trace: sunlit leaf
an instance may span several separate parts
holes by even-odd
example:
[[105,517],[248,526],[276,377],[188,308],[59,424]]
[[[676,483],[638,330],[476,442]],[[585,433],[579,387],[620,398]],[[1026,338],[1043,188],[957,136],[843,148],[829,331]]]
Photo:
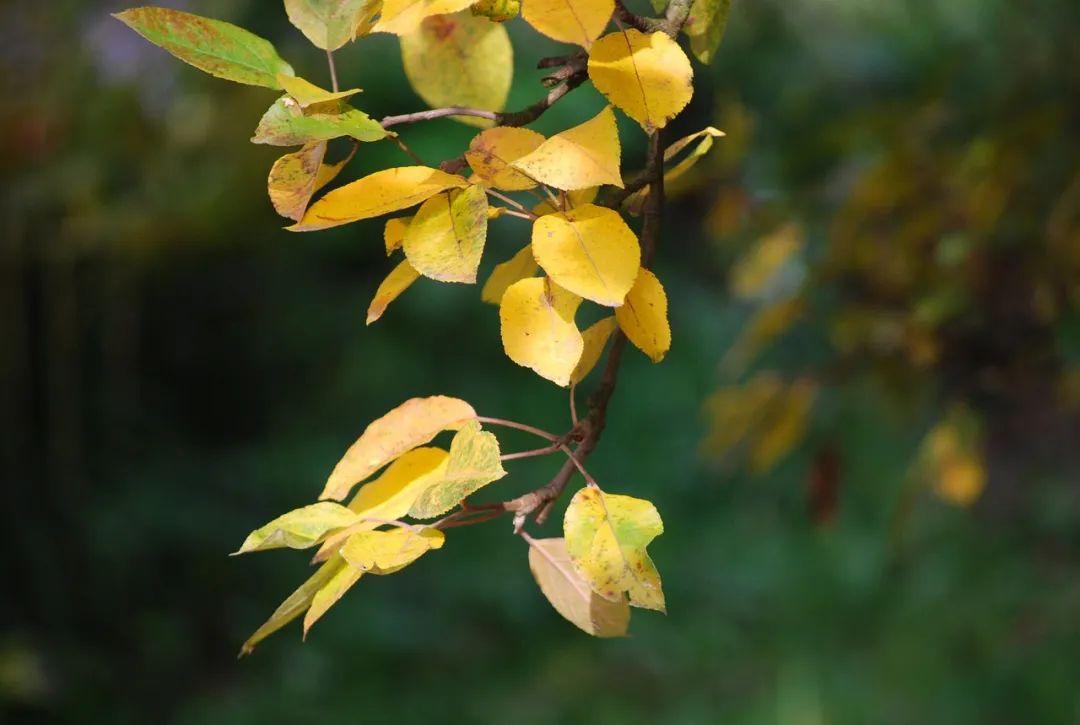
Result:
[[492,304],[499,305],[507,288],[517,281],[534,276],[539,268],[532,254],[531,246],[527,245],[523,248],[508,261],[497,264],[484,284],[481,294],[482,301]]
[[387,276],[379,286],[368,308],[366,319],[366,324],[370,325],[381,317],[388,305],[404,292],[420,275],[408,260],[403,260]]
[[423,490],[409,511],[410,516],[423,519],[442,515],[459,504],[464,499],[486,485],[505,476],[506,472],[501,465],[499,443],[493,433],[482,431],[479,422],[471,421],[463,426],[454,437],[449,452],[449,457],[443,479]]
[[417,31],[425,18],[437,15],[455,13],[469,7],[474,0],[383,0],[381,15],[372,32],[386,32],[404,36]]
[[360,92],[358,88],[335,92],[326,90],[298,76],[279,75],[278,80],[281,86],[286,92],[291,97],[303,108],[313,105],[327,103],[345,99]]
[[250,533],[236,554],[286,547],[296,549],[308,548],[318,543],[329,533],[347,526],[355,522],[358,516],[347,507],[331,502],[323,501],[291,511]]
[[663,287],[655,275],[649,269],[641,268],[633,287],[628,294],[623,305],[617,308],[615,313],[619,326],[630,341],[650,358],[654,362],[660,362],[671,347],[671,332],[667,316],[667,297]]
[[252,139],[253,143],[280,146],[293,146],[346,136],[365,142],[378,140],[386,137],[387,133],[380,124],[362,112],[340,101],[333,101],[302,108],[291,96],[285,95],[278,99],[263,116]]
[[563,538],[529,539],[529,566],[542,592],[559,614],[588,634],[599,637],[614,637],[625,636],[629,624],[630,610],[624,598],[612,602],[596,594],[574,569]]
[[388,256],[397,249],[401,247],[403,243],[406,230],[413,217],[408,215],[407,217],[388,219],[384,227],[384,241],[386,253]]
[[610,107],[606,107],[597,116],[582,124],[550,137],[534,151],[516,160],[512,165],[533,179],[558,189],[572,190],[607,184],[623,187],[620,171],[620,147],[614,114]]
[[[684,136],[671,144],[665,149],[664,156],[665,167],[682,151],[693,142],[697,141],[696,145],[686,155],[670,168],[666,168],[664,174],[664,184],[668,185],[682,177],[695,166],[698,161],[711,149],[715,138],[724,137],[725,133],[711,126],[695,133]],[[639,215],[650,190],[650,186],[645,186],[626,199],[623,204],[633,215]]]
[[483,131],[474,138],[465,154],[466,160],[478,179],[484,184],[507,191],[529,190],[537,185],[535,181],[511,167],[512,163],[536,150],[545,140],[542,135],[529,129],[512,127],[497,127]]
[[589,76],[596,88],[612,103],[638,122],[648,131],[663,127],[688,104],[693,94],[692,69],[689,60],[676,42],[664,32],[645,34],[631,28],[609,34],[596,42],[590,53],[588,65]]
[[614,0],[522,0],[521,14],[524,19],[539,32],[557,41],[576,44],[588,48],[607,26],[614,10]]
[[374,17],[379,11],[382,5],[381,0],[285,0],[285,8],[290,21],[304,34],[313,45],[324,50],[336,50],[368,30]]
[[544,278],[530,278],[521,280],[509,286],[503,295],[500,305],[501,336],[505,352],[511,360],[562,386],[566,386],[583,350],[582,336],[574,321],[574,315],[581,301],[580,297],[564,290]]
[[397,527],[389,530],[376,530],[359,532],[350,536],[341,549],[341,554],[350,566],[360,571],[378,574],[392,573],[410,564],[430,550],[441,548],[445,540],[444,532],[430,527],[414,528]]
[[587,376],[596,365],[611,335],[615,331],[617,324],[615,316],[608,316],[593,324],[582,333],[583,343],[583,351],[580,359],[571,375],[571,382],[577,384]]
[[403,249],[408,260],[418,272],[430,278],[445,282],[474,283],[487,236],[488,208],[486,193],[480,185],[471,185],[462,190],[454,189],[437,194],[424,202],[406,229],[403,242]]

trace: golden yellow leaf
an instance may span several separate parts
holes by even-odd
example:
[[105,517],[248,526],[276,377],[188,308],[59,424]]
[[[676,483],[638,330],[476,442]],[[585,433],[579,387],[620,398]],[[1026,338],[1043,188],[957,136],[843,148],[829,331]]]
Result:
[[315,142],[306,145],[298,151],[280,157],[272,166],[268,179],[268,193],[275,210],[281,215],[296,221],[302,218],[309,202],[316,189],[318,177],[327,148],[326,142]]
[[614,114],[610,107],[605,107],[598,115],[584,123],[550,137],[535,150],[513,162],[512,166],[535,180],[555,188],[569,191],[607,184],[623,187],[620,171],[620,146]]
[[326,90],[298,76],[279,74],[277,78],[278,82],[288,95],[294,99],[302,108],[322,103],[326,103],[344,99],[362,91],[358,88],[335,92]]
[[571,375],[571,382],[577,384],[586,377],[596,365],[611,335],[617,327],[615,316],[608,316],[593,324],[582,333],[583,341],[583,351],[580,359]]
[[436,15],[454,13],[466,9],[472,4],[473,0],[383,0],[381,16],[373,28],[372,32],[385,32],[400,35],[406,35],[417,31],[425,18]]
[[980,452],[980,421],[968,407],[957,405],[952,408],[945,417],[932,428],[923,441],[915,469],[940,498],[957,506],[968,507],[976,502],[985,488],[987,476]]
[[481,259],[487,234],[488,208],[486,193],[480,185],[471,185],[462,190],[451,190],[435,195],[423,203],[405,231],[403,247],[407,259],[418,272],[430,278],[445,282],[475,283],[477,270]]
[[466,422],[476,418],[476,411],[466,401],[444,396],[411,399],[371,423],[334,468],[328,479],[320,498],[342,500],[355,484],[365,479],[383,466],[409,450],[427,443],[442,430],[457,429]]
[[730,274],[732,292],[739,297],[745,299],[757,297],[767,293],[780,272],[791,258],[803,249],[804,243],[803,233],[799,225],[791,223],[784,226],[761,240],[736,262]]
[[557,41],[576,44],[588,48],[607,26],[614,12],[614,0],[522,0],[521,14],[524,20],[541,33]]
[[356,521],[357,515],[349,509],[337,503],[323,501],[288,512],[249,534],[236,554],[286,547],[296,549],[308,548],[318,543],[331,532],[348,526]]
[[603,305],[615,307],[622,305],[640,270],[641,249],[636,236],[616,211],[591,204],[585,204],[572,210],[542,216],[534,222],[532,233],[532,250],[537,262],[557,284],[578,295]]
[[257,644],[267,637],[298,617],[310,607],[317,592],[330,581],[344,568],[348,566],[342,557],[334,556],[324,564],[306,581],[285,600],[272,614],[243,644],[240,653],[241,657],[251,653]]
[[386,252],[388,256],[394,251],[402,246],[404,239],[405,232],[413,217],[411,216],[388,219],[384,228],[384,240]]
[[483,302],[499,305],[506,290],[512,284],[520,280],[534,276],[539,268],[532,255],[531,245],[527,245],[509,260],[496,265],[482,288],[481,296]]
[[630,341],[656,363],[663,359],[671,345],[671,332],[667,316],[668,303],[665,291],[657,277],[648,269],[641,268],[637,278],[623,305],[617,308],[615,313],[619,326]]
[[627,496],[603,493],[599,488],[589,486],[579,490],[571,500],[564,517],[564,534],[567,550],[576,571],[597,594],[611,601],[619,601],[628,595],[630,604],[663,612],[665,604],[659,573],[646,551],[648,544],[657,536],[663,533],[663,523],[655,507],[648,501]]
[[445,540],[442,530],[426,527],[417,529],[397,527],[389,530],[376,530],[359,532],[349,537],[341,549],[341,554],[350,566],[364,572],[379,574],[391,573],[408,565],[430,550],[441,548]]
[[285,6],[290,22],[302,32],[312,44],[321,49],[333,51],[338,49],[357,36],[367,32],[375,15],[379,12],[382,4],[381,0],[285,0]]
[[597,595],[575,570],[572,564],[563,538],[537,539],[529,538],[529,565],[535,579],[542,592],[559,614],[588,634],[599,637],[618,637],[626,635],[630,616],[629,607],[624,598],[613,602]]
[[474,138],[465,154],[465,158],[478,179],[486,185],[508,191],[516,191],[530,189],[536,186],[536,182],[510,166],[513,162],[537,149],[545,140],[543,135],[529,129],[513,127],[497,127],[483,131]]
[[387,306],[399,296],[418,278],[419,274],[407,260],[403,260],[387,276],[379,286],[368,308],[366,322],[369,325],[378,320],[386,310]]
[[442,515],[459,504],[464,499],[486,485],[505,476],[506,472],[501,464],[499,443],[491,432],[482,431],[478,421],[470,421],[461,428],[453,438],[443,479],[423,490],[410,509],[409,515],[421,519]]
[[565,387],[584,349],[582,337],[573,319],[581,298],[560,288],[545,278],[529,278],[513,283],[504,293],[500,306],[501,337],[506,355],[516,363],[533,370],[543,377]]
[[[406,75],[413,88],[428,105],[434,108],[457,106],[500,112],[504,108],[513,77],[513,51],[505,26],[465,11],[451,15],[437,15],[424,19],[417,31],[401,36],[401,51]],[[492,121],[474,116],[453,116],[456,120],[472,125],[484,127],[492,125]]]
[[333,574],[314,594],[303,621],[303,635],[305,639],[311,627],[359,580],[363,572],[349,565],[337,567]]
[[311,231],[329,228],[363,219],[376,217],[416,205],[447,189],[465,187],[469,183],[461,177],[423,166],[409,166],[382,170],[330,191],[309,208],[300,222],[287,228],[292,231]]
[[688,104],[693,94],[692,68],[689,60],[676,42],[664,32],[646,34],[631,28],[609,34],[596,42],[590,53],[588,64],[589,75],[595,87],[612,103],[640,123],[647,132],[663,127]]

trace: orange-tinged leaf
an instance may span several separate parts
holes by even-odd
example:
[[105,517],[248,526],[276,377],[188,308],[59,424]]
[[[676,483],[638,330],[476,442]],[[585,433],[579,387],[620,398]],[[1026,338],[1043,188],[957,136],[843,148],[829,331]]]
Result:
[[665,291],[657,277],[648,269],[641,268],[638,276],[623,305],[616,309],[616,316],[619,326],[630,341],[656,363],[663,359],[671,345],[671,332],[667,316],[668,303]]
[[520,280],[534,276],[539,268],[533,257],[530,245],[527,245],[508,261],[497,264],[483,286],[481,294],[482,301],[492,304],[499,305],[507,288],[512,284]]
[[582,336],[573,319],[581,298],[560,288],[545,278],[528,278],[514,283],[505,291],[500,304],[501,337],[506,354],[516,363],[533,370],[543,377],[561,386],[566,386],[583,350]]
[[617,327],[615,316],[608,316],[593,324],[582,333],[584,347],[582,354],[571,376],[571,382],[575,384],[580,383],[590,373],[597,363],[611,335]]
[[536,150],[545,140],[543,135],[529,129],[512,127],[495,127],[482,132],[473,139],[465,157],[476,176],[482,183],[495,188],[510,191],[529,190],[537,185],[535,181],[512,168],[511,163]]
[[410,509],[409,514],[417,519],[432,518],[444,514],[481,488],[505,476],[507,472],[502,467],[498,441],[492,433],[481,430],[480,422],[470,421],[459,430],[452,441],[446,468],[442,479],[422,491]]
[[513,167],[535,180],[555,188],[569,191],[607,184],[623,187],[620,170],[621,152],[614,114],[609,106],[592,119],[549,138],[534,151],[512,162]]
[[589,76],[596,88],[612,103],[641,124],[646,131],[662,128],[689,103],[693,93],[692,70],[689,60],[676,42],[664,32],[646,34],[632,28],[609,34],[597,41],[590,52],[588,67]]
[[368,308],[366,320],[366,324],[370,325],[381,317],[390,303],[403,293],[418,278],[419,274],[407,260],[403,260],[387,276],[379,286]]
[[625,600],[611,601],[597,595],[575,570],[572,564],[563,538],[537,539],[529,538],[529,565],[535,579],[542,592],[559,614],[586,633],[599,637],[618,637],[626,635],[630,616],[629,606]]
[[487,235],[488,211],[487,196],[482,186],[471,185],[462,190],[453,189],[433,196],[422,204],[405,231],[403,247],[407,259],[418,272],[430,278],[445,282],[475,283]]
[[615,9],[614,0],[522,0],[521,16],[539,32],[557,41],[576,44],[588,48],[607,26]]
[[400,35],[406,35],[417,31],[424,19],[436,15],[454,13],[467,9],[474,0],[383,0],[381,16],[373,28],[373,32],[385,32]]

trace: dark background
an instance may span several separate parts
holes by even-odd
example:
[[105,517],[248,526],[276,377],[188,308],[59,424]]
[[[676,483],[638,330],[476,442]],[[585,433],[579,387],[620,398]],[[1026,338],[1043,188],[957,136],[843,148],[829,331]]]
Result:
[[[388,265],[377,220],[306,236],[286,233],[265,196],[265,174],[280,151],[246,143],[274,93],[215,80],[165,55],[107,16],[123,3],[9,0],[0,6],[0,230],[0,450],[3,456],[3,595],[0,601],[0,718],[6,722],[221,723],[324,721],[806,723],[1062,723],[1080,720],[1080,347],[1079,6],[1071,0],[736,1],[727,37],[712,68],[695,65],[697,95],[668,138],[713,124],[729,132],[669,204],[657,270],[671,295],[674,348],[660,367],[628,354],[604,440],[589,466],[610,490],[653,499],[668,529],[650,548],[664,578],[670,615],[637,611],[627,640],[591,640],[558,617],[537,591],[526,566],[526,548],[504,521],[452,531],[445,548],[395,577],[365,579],[301,641],[293,625],[237,663],[238,645],[306,575],[306,556],[286,551],[227,559],[250,529],[317,496],[329,467],[368,422],[408,397],[438,393],[465,397],[483,413],[565,429],[565,394],[503,357],[495,308],[480,304],[478,289],[420,281],[366,330],[363,311]],[[815,408],[785,456],[764,472],[702,445],[712,424],[703,403],[717,388],[741,384],[762,370],[816,382]],[[731,267],[771,230],[793,220],[808,240],[795,269],[809,306],[801,322],[742,371],[718,365],[757,308],[730,292]],[[959,404],[981,423],[974,456],[988,483],[978,501],[964,507],[912,482],[912,467],[927,430]],[[376,117],[424,108],[403,77],[395,38],[376,35],[337,53],[343,84],[366,89],[356,103]],[[326,83],[325,59],[290,26],[278,2],[195,0],[165,3],[240,24],[272,40],[302,76]],[[534,60],[560,51],[518,21],[510,23],[518,67],[509,107],[524,106],[540,94]],[[404,137],[426,159],[456,156],[476,131],[448,120],[405,129]],[[592,116],[603,100],[583,86],[536,124],[549,134]],[[494,221],[484,268],[511,256],[525,238],[522,221]],[[409,161],[389,143],[363,146],[348,178]],[[542,484],[556,462],[516,463],[498,498]],[[624,165],[634,169],[645,154],[639,129],[623,122]]]

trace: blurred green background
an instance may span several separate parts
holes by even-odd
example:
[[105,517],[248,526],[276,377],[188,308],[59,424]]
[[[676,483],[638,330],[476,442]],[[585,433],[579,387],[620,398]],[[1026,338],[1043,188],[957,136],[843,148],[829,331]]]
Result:
[[[302,236],[284,232],[265,195],[265,174],[281,150],[246,143],[273,93],[215,80],[167,56],[107,16],[124,3],[9,0],[0,5],[0,229],[0,443],[4,475],[4,571],[0,626],[0,717],[4,722],[215,723],[438,721],[549,723],[1063,723],[1080,721],[1080,48],[1080,6],[1073,0],[738,1],[714,66],[695,65],[697,94],[668,139],[714,124],[729,133],[671,198],[657,267],[671,298],[674,348],[660,367],[629,354],[592,472],[612,490],[653,499],[668,528],[650,549],[664,577],[670,615],[636,611],[627,640],[592,640],[558,617],[538,592],[508,520],[451,531],[445,548],[395,577],[365,579],[301,641],[293,625],[238,663],[238,645],[306,575],[306,556],[288,551],[228,559],[248,531],[316,496],[331,465],[368,422],[408,397],[438,393],[465,397],[483,413],[565,429],[566,395],[502,356],[496,310],[479,302],[478,289],[419,281],[370,329],[362,324],[369,299],[388,266],[378,220]],[[357,104],[375,116],[423,109],[402,74],[396,38],[376,35],[337,53],[343,84],[365,88]],[[325,58],[290,26],[276,1],[190,0],[162,3],[230,21],[270,38],[302,76],[326,82]],[[812,390],[813,406],[772,426],[774,454],[745,459],[764,433],[744,420],[759,410],[745,393],[762,374]],[[525,106],[540,94],[535,59],[561,51],[518,21],[510,22],[518,69],[509,107]],[[456,156],[476,131],[448,120],[406,128],[402,135],[426,159]],[[589,118],[603,100],[586,85],[536,124],[548,134]],[[764,238],[795,228],[801,243],[761,279],[748,272]],[[484,268],[509,257],[525,239],[522,221],[494,221]],[[557,462],[515,462],[497,498],[545,482]],[[391,144],[365,145],[346,175],[411,163]],[[780,337],[753,323],[762,311],[796,299],[800,315]],[[974,433],[942,451],[927,433],[960,418]],[[636,168],[645,154],[639,129],[622,124],[624,166]],[[504,448],[533,445],[508,436]]]

